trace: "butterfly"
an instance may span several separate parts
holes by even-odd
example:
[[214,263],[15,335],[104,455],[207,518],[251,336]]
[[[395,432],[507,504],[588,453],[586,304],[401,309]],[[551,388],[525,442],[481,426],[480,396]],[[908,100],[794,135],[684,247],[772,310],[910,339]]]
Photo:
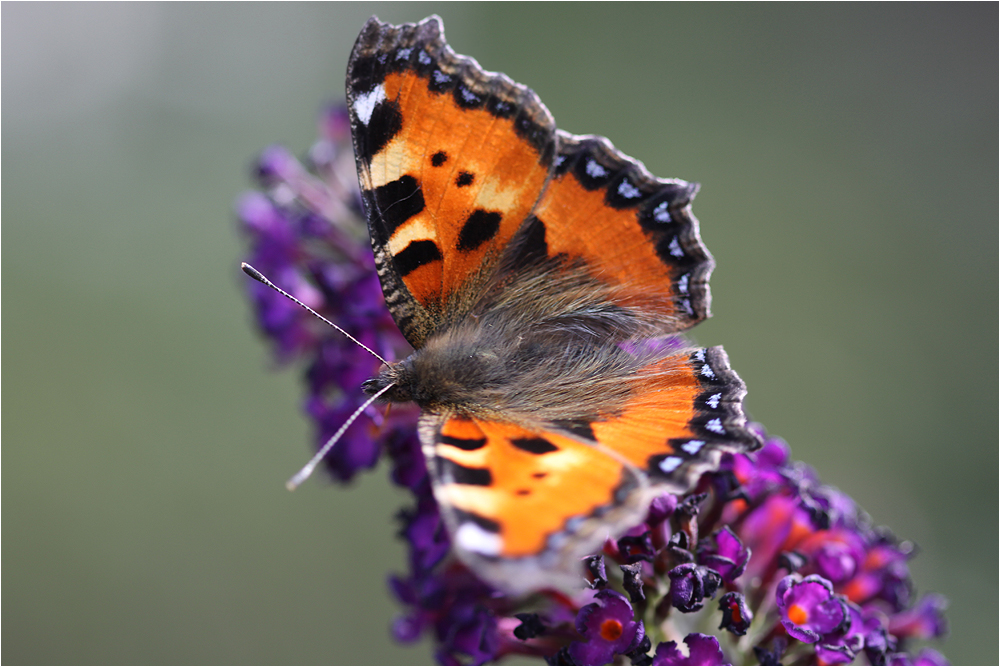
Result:
[[421,409],[418,432],[438,502],[458,557],[488,582],[509,593],[582,586],[581,559],[642,520],[657,494],[689,492],[703,472],[714,469],[724,451],[743,451],[759,447],[758,437],[747,428],[742,403],[746,390],[720,347],[696,348],[675,335],[709,316],[709,277],[715,262],[701,241],[691,202],[699,186],[682,180],[657,178],[602,137],[561,132],[535,93],[502,74],[484,71],[474,59],[455,54],[445,41],[441,20],[434,15],[416,24],[392,25],[370,18],[356,41],[347,70],[347,97],[362,198],[385,303],[414,353],[384,367],[362,389],[388,403],[414,401]]

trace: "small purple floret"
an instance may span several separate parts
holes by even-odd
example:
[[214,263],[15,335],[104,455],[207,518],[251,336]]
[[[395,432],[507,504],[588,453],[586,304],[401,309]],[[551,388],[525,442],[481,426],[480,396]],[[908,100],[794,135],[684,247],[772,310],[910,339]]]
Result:
[[699,563],[718,572],[726,582],[732,582],[743,574],[751,556],[751,550],[745,547],[739,537],[727,525],[713,535],[715,545],[711,545],[711,540],[705,542],[698,554]]
[[824,635],[842,630],[851,621],[847,605],[841,598],[835,595],[832,584],[818,575],[811,575],[803,579],[798,575],[789,575],[779,582],[776,592],[776,602],[781,615],[781,622],[792,637],[808,643],[816,643]]
[[644,634],[644,627],[642,621],[635,621],[633,608],[623,595],[610,589],[605,589],[596,593],[594,602],[581,608],[576,620],[576,629],[587,641],[570,643],[567,653],[574,663],[580,665],[603,665],[609,663],[614,655],[628,653],[639,644]]
[[701,609],[705,598],[713,598],[722,582],[720,575],[711,569],[691,563],[682,563],[669,572],[669,577],[671,582],[670,593],[671,602],[680,612],[692,612]]
[[738,636],[744,636],[752,623],[754,615],[747,604],[744,594],[736,591],[731,591],[726,593],[720,598],[719,607],[723,614],[723,618],[719,628],[727,630]]

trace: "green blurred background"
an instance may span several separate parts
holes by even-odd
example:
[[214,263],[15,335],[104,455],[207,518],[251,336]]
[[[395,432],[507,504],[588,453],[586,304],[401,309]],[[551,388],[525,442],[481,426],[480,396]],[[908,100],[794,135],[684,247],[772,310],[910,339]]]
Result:
[[386,573],[405,567],[391,516],[406,498],[389,486],[384,466],[344,490],[316,479],[292,495],[282,485],[310,454],[297,369],[276,373],[254,328],[238,264],[244,252],[231,207],[249,183],[248,167],[259,148],[280,141],[302,155],[314,139],[314,116],[323,101],[341,96],[346,61],[356,33],[371,13],[397,23],[441,13],[453,48],[536,89],[564,130],[605,135],[657,174],[702,182],[695,209],[718,266],[713,278],[714,318],[695,331],[702,344],[723,344],[749,388],[748,409],[831,483],[850,493],[876,520],[922,547],[911,567],[920,593],[934,589],[950,597],[951,640],[938,648],[958,664],[997,661],[998,335],[997,5],[365,4],[4,4],[2,9],[3,284],[3,378],[9,390],[3,407],[3,663],[419,663],[431,660],[429,644],[397,648],[386,629],[397,609],[386,590]]

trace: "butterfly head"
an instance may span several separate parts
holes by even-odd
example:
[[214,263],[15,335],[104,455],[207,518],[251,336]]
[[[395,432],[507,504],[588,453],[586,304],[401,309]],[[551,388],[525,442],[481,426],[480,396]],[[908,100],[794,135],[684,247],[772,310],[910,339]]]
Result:
[[365,381],[362,385],[362,389],[368,396],[374,396],[382,392],[379,400],[394,403],[414,401],[412,364],[411,359],[407,358],[399,362],[383,364],[379,370],[378,375]]

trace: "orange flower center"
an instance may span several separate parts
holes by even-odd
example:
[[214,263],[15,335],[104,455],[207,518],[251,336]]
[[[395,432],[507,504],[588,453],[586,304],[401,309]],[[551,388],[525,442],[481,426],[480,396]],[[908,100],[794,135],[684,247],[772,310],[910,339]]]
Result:
[[613,619],[609,619],[604,621],[603,621],[600,627],[600,637],[606,641],[614,641],[620,638],[623,632],[623,627],[620,621]]
[[738,624],[742,622],[742,616],[739,609],[739,605],[734,604],[730,606],[732,621]]
[[792,604],[788,610],[788,619],[797,625],[804,625],[808,620],[808,612],[801,606],[797,604]]

